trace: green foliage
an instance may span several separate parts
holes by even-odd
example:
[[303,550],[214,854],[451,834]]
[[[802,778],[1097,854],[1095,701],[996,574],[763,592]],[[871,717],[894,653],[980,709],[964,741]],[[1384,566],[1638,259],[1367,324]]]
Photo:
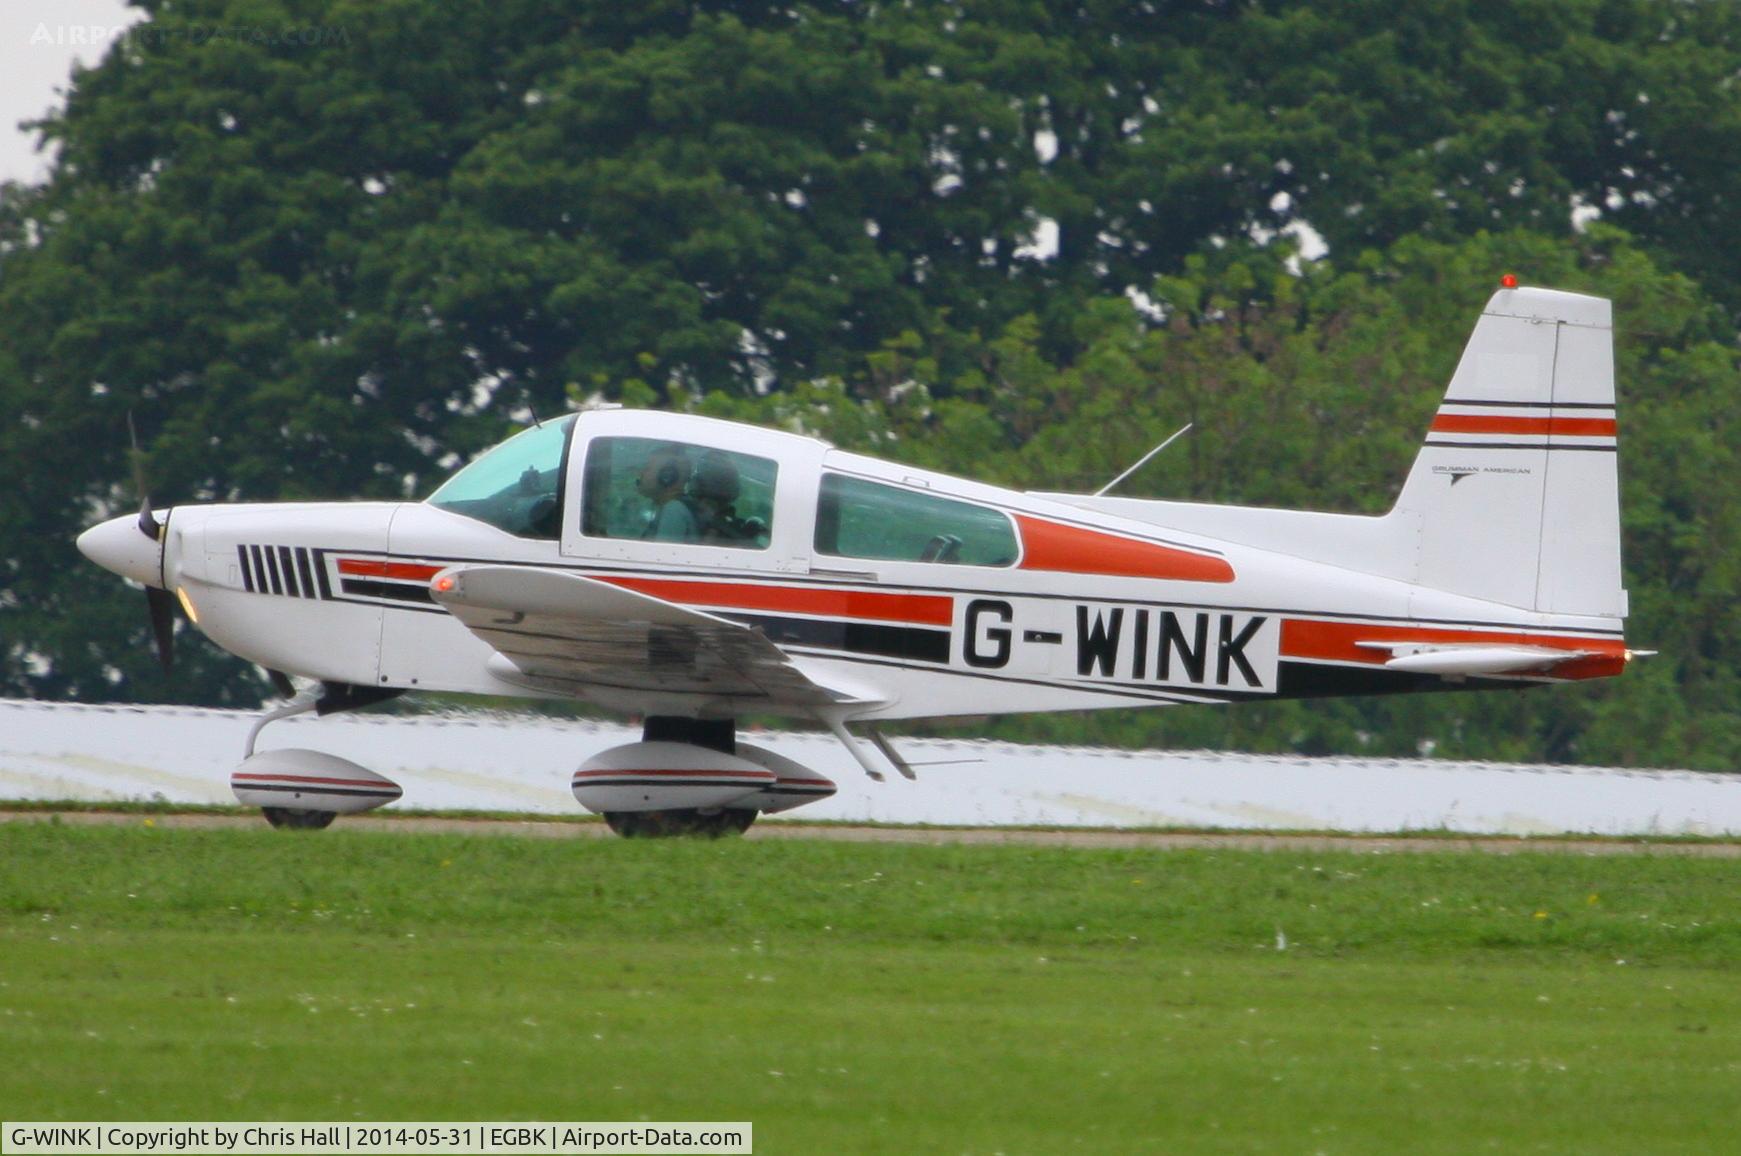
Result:
[[[1623,0],[1163,6],[997,0],[961,5],[547,4],[336,0],[140,0],[149,22],[73,82],[66,105],[41,126],[61,155],[47,183],[0,194],[0,692],[62,698],[251,702],[264,685],[240,664],[189,637],[174,684],[154,672],[137,598],[80,562],[70,542],[79,527],[137,503],[125,452],[128,414],[141,430],[155,500],[415,495],[526,416],[596,397],[770,422],[918,464],[1031,488],[1095,488],[1187,420],[1198,429],[1127,484],[1125,493],[1376,512],[1389,504],[1478,306],[1500,272],[1616,299],[1632,637],[1665,655],[1618,684],[1495,702],[1475,697],[1011,721],[1004,733],[1105,741],[1229,743],[1266,749],[1451,752],[1733,768],[1741,745],[1741,548],[1736,487],[1735,268],[1741,7]],[[1328,259],[1300,262],[1287,230],[1304,222],[1328,241]]]

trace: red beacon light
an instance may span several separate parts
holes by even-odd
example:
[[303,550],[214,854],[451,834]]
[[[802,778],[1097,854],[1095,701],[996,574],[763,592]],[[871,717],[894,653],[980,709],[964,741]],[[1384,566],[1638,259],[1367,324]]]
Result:
[[1518,287],[1518,277],[1514,274],[1508,273],[1501,276],[1501,284],[1503,288],[1510,289],[1514,289]]

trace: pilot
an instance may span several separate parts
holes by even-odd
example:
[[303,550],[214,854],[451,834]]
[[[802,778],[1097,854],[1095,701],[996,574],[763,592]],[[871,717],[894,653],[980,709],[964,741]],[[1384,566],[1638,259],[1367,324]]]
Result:
[[690,463],[680,447],[668,444],[656,448],[644,463],[637,481],[637,491],[651,503],[652,508],[642,535],[644,539],[663,541],[694,542],[699,534],[695,516],[682,497],[692,472]]

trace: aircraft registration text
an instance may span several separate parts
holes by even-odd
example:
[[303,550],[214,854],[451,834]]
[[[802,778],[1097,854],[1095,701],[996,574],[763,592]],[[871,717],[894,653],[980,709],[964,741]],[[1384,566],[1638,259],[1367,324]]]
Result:
[[1070,680],[1271,693],[1276,690],[1281,620],[1274,615],[1162,605],[1029,599],[978,598],[962,604],[961,660],[970,668],[1062,677]]

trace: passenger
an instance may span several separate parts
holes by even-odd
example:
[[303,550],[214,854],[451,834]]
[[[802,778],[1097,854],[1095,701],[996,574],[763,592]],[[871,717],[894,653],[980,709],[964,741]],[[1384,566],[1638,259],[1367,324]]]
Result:
[[689,486],[689,495],[699,528],[701,541],[716,544],[740,541],[746,537],[743,524],[736,516],[734,504],[741,490],[738,469],[723,452],[714,451],[704,454],[697,464]]
[[738,469],[729,453],[714,451],[703,456],[697,464],[689,489],[691,507],[700,525],[701,541],[716,544],[735,544],[755,549],[765,548],[768,543],[768,525],[759,517],[739,517],[735,504],[740,495],[740,477]]
[[665,445],[654,450],[645,461],[637,481],[637,491],[653,505],[641,537],[650,540],[684,542],[697,541],[699,529],[694,514],[682,498],[691,474],[691,464],[679,446]]

